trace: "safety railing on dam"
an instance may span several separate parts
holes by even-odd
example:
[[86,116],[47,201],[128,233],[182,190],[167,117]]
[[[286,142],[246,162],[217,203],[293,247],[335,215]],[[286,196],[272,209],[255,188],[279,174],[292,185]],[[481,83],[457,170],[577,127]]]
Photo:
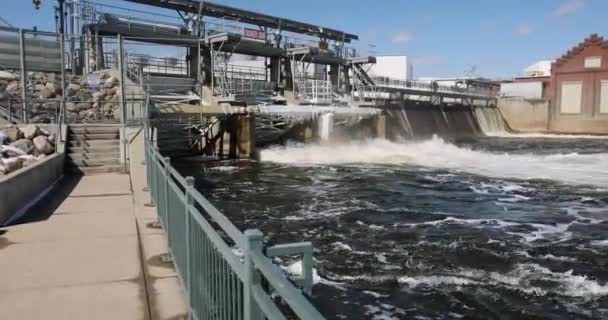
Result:
[[482,97],[495,98],[496,94],[493,90],[484,88],[476,88],[452,86],[440,85],[435,82],[431,82],[407,80],[401,80],[384,77],[373,77],[373,82],[378,89],[382,88],[407,89],[423,92],[434,92],[440,94],[452,94],[476,96]]
[[[194,188],[194,177],[183,178],[172,166],[169,158],[163,158],[152,142],[146,139],[145,148],[147,180],[152,200],[157,209],[160,223],[166,232],[170,255],[180,277],[190,307],[192,319],[325,319],[305,296],[311,293],[313,281],[312,264],[312,244],[307,242],[264,247],[262,233],[257,230],[248,230],[243,233],[234,226],[232,222]],[[302,256],[301,278],[290,279],[284,271],[271,260],[273,256]]]

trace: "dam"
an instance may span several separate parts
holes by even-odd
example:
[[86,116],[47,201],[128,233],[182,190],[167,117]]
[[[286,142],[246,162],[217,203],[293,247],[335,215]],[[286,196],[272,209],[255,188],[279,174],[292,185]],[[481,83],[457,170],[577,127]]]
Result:
[[[0,266],[0,318],[14,319],[604,319],[608,317],[608,143],[608,137],[597,132],[574,134],[514,129],[512,110],[500,109],[496,83],[486,79],[461,79],[452,84],[374,77],[369,71],[377,57],[360,54],[353,44],[359,36],[341,30],[205,1],[183,0],[127,0],[124,7],[99,1],[58,1],[57,32],[0,27]],[[237,57],[263,60],[263,67],[241,64]]]

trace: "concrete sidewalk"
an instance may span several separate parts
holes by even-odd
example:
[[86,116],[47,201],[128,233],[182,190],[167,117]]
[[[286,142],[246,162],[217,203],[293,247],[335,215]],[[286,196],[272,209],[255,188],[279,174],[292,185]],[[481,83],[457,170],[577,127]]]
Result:
[[153,227],[156,220],[156,209],[142,206],[149,196],[141,191],[144,185],[144,167],[139,163],[143,157],[143,142],[140,150],[134,144],[131,153],[132,176],[115,174],[86,176],[64,181],[64,186],[72,185],[69,190],[53,192],[59,206],[51,208],[53,214],[46,220],[0,229],[0,319],[187,319],[187,313],[182,291],[176,274],[171,265],[162,262],[160,256],[168,252],[163,231]]

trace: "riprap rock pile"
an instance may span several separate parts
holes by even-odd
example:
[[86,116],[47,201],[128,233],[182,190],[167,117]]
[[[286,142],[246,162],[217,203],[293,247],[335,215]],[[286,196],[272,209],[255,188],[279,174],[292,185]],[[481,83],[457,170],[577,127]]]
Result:
[[55,152],[55,137],[44,130],[35,125],[31,124],[20,128],[16,126],[8,127],[0,130],[0,175],[5,175],[15,171],[25,166],[27,166]]

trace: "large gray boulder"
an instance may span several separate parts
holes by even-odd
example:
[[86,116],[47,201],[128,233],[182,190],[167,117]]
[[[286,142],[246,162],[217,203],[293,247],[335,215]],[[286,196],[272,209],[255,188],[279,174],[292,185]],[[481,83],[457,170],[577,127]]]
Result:
[[6,89],[5,89],[7,93],[14,95],[19,93],[21,89],[21,87],[19,83],[17,82],[12,82],[7,85]]
[[46,136],[39,136],[33,139],[33,143],[36,149],[39,153],[47,155],[52,153],[56,150],[54,146],[49,140]]
[[42,134],[42,132],[38,126],[33,124],[29,124],[21,129],[23,133],[24,138],[27,139],[31,140],[38,136]]
[[22,166],[22,160],[18,158],[10,158],[6,159],[0,159],[0,173],[5,174],[5,175],[18,170],[23,167]]
[[51,118],[47,115],[41,114],[42,115],[37,115],[31,118],[30,119],[31,122],[36,123],[50,123],[52,122]]
[[0,158],[3,157],[16,157],[26,155],[26,153],[22,150],[18,148],[10,146],[11,145],[2,145],[4,146],[0,146]]
[[56,84],[55,82],[47,82],[45,85],[47,89],[54,93],[54,94],[59,92],[59,88]]
[[79,102],[77,105],[77,110],[80,111],[88,109],[92,107],[91,103],[87,102]]
[[5,80],[13,80],[19,78],[13,73],[8,71],[0,70],[0,79]]
[[112,88],[117,86],[119,82],[118,78],[111,76],[105,80],[104,83],[104,88]]
[[21,150],[27,154],[31,154],[35,151],[35,147],[32,141],[27,139],[20,139],[10,144],[10,146],[17,148]]
[[17,127],[10,127],[3,130],[2,130],[4,133],[9,139],[12,143],[13,142],[23,138],[24,136],[22,131]]
[[32,155],[25,155],[23,156],[19,156],[18,159],[20,159],[22,163],[22,166],[25,167],[30,165],[36,162],[38,158]]
[[39,91],[39,97],[42,99],[49,99],[55,97],[55,92],[45,87]]
[[92,96],[93,101],[96,102],[102,101],[104,99],[105,93],[104,91],[97,91],[99,92],[94,92]]
[[74,83],[69,83],[68,85],[68,89],[75,91],[79,91],[81,88],[80,84]]
[[77,104],[73,102],[67,102],[65,105],[66,110],[70,112],[78,112],[79,110]]

